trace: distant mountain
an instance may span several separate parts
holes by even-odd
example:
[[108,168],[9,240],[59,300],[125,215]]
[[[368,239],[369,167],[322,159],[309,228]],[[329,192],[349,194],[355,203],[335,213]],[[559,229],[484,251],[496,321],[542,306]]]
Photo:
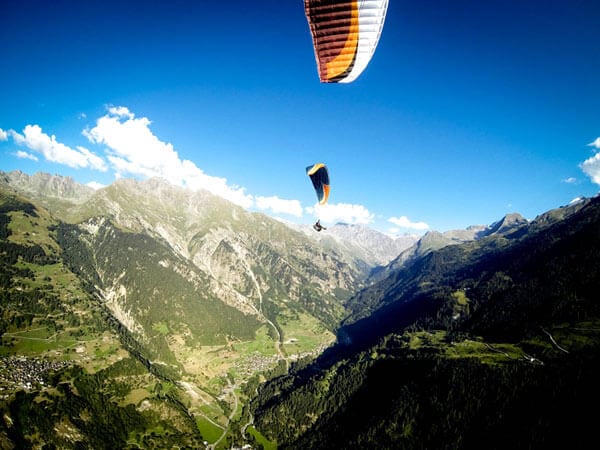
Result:
[[84,204],[73,209],[75,217],[85,219],[107,214],[119,226],[163,240],[181,257],[191,262],[211,280],[208,285],[220,299],[241,310],[268,316],[272,321],[275,317],[268,308],[297,307],[316,315],[331,328],[343,314],[343,302],[360,285],[363,276],[355,262],[334,249],[325,249],[303,235],[295,232],[279,222],[261,214],[251,213],[205,191],[194,192],[179,188],[157,179],[139,181],[123,179],[97,192]]
[[349,252],[354,251],[356,255],[365,255],[364,259],[369,266],[378,265],[385,265],[395,258],[403,251],[412,246],[417,240],[419,236],[413,235],[406,235],[393,238],[362,225],[355,225],[339,223],[329,228],[327,235],[332,237],[342,245],[347,246]]
[[[447,279],[450,272],[452,278],[460,277],[470,266],[487,260],[493,255],[538,233],[545,233],[548,228],[578,212],[589,200],[575,205],[561,208],[557,211],[546,213],[530,222],[518,214],[510,214],[486,227],[473,227],[458,238],[455,232],[449,232],[450,237],[445,233],[430,232],[381,271],[375,274],[369,281],[369,285],[352,298],[348,304],[349,314],[344,320],[344,327],[354,328],[354,323],[372,315],[377,310],[382,310],[378,313],[385,317],[384,306],[399,295],[417,298],[421,292],[427,292],[433,287],[437,289],[442,279]],[[376,325],[380,333],[385,329]],[[403,320],[410,320],[411,315]]]
[[0,171],[0,186],[1,186],[35,200],[48,209],[63,214],[74,204],[81,204],[88,200],[94,193],[93,189],[78,183],[70,177],[66,177],[39,172],[29,175],[18,170],[10,172],[4,172]]
[[349,302],[355,312],[339,331],[342,343],[327,351],[315,364],[296,367],[290,375],[265,383],[253,404],[255,426],[267,438],[277,442],[280,448],[503,448],[589,448],[595,441],[595,425],[588,409],[600,401],[600,307],[597,300],[600,283],[600,197],[551,211],[530,222],[512,214],[488,228],[475,240],[431,250],[413,258],[379,282],[363,290]]
[[500,220],[490,225],[473,225],[464,230],[450,230],[445,232],[431,231],[426,233],[411,246],[407,248],[403,251],[385,267],[378,268],[372,273],[368,283],[372,284],[382,280],[387,277],[392,273],[402,268],[407,262],[423,256],[430,252],[435,251],[450,245],[455,245],[481,239],[490,236],[507,234],[517,230],[528,224],[527,220],[517,213],[513,213],[507,215]]
[[494,235],[505,235],[515,231],[522,227],[528,225],[528,221],[519,214],[517,213],[513,213],[505,216],[499,221],[489,226],[488,229],[484,230],[478,237],[482,237]]
[[83,203],[94,193],[93,189],[75,182],[71,177],[66,177],[39,172],[31,176],[18,170],[10,172],[0,172],[0,182],[22,192],[23,193],[41,200],[50,198],[61,199],[77,204]]
[[361,262],[364,267],[369,268],[386,265],[402,252],[412,246],[419,238],[415,235],[406,235],[394,238],[363,225],[339,223],[329,227],[325,231],[316,234],[311,226],[289,225],[293,228],[303,232],[309,237],[317,241],[325,248],[341,251],[352,259]]
[[[158,179],[143,181],[121,179],[103,189],[91,191],[67,178],[40,175],[30,176],[11,173],[4,176],[10,187],[47,205],[56,216],[70,223],[84,224],[91,219],[104,216],[117,226],[138,233],[142,233],[163,241],[178,255],[192,263],[211,280],[209,284],[222,300],[246,313],[264,315],[264,312],[257,312],[262,301],[266,304],[276,298],[278,302],[283,299],[305,304],[332,328],[343,312],[342,302],[360,285],[365,270],[362,263],[334,248],[324,248],[312,240],[261,214],[251,213],[205,191],[194,192],[180,188]],[[60,192],[73,193],[63,197],[64,201],[56,209],[50,200],[60,196]],[[260,273],[255,273],[254,268],[260,268]]]

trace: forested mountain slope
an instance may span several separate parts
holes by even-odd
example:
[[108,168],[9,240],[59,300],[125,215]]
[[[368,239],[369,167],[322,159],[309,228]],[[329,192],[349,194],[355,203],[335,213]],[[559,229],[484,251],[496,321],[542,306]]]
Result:
[[[562,251],[568,259],[569,251],[584,253],[586,248],[595,248],[584,243],[582,248],[565,249],[568,241],[579,239],[593,239],[582,230],[586,222],[594,219],[598,199],[592,199],[548,212],[530,222],[516,220],[511,227],[504,227],[504,231],[489,233],[477,240],[469,241],[459,245],[447,245],[435,251],[428,251],[420,257],[413,258],[397,269],[390,272],[387,278],[362,290],[348,302],[350,314],[343,322],[340,334],[343,338],[358,341],[362,339],[374,340],[416,319],[432,321],[438,315],[451,327],[471,316],[465,313],[475,311],[488,291],[498,295],[497,289],[511,287],[506,278],[530,279],[534,267],[543,267],[548,264],[546,252]],[[560,277],[573,277],[579,269],[570,265],[566,259],[557,263],[563,273]],[[468,303],[460,304],[454,298],[469,297]],[[446,309],[439,310],[446,299],[451,299]],[[568,286],[573,287],[574,281],[570,280]],[[535,274],[536,280],[541,274]],[[554,249],[555,244],[559,250]]]
[[[343,303],[361,277],[348,263],[326,253],[306,237],[262,215],[252,215],[211,198],[195,197],[195,207],[207,209],[197,216],[168,216],[165,196],[180,196],[171,205],[179,211],[191,202],[184,192],[159,183],[163,198],[122,182],[93,202],[93,195],[83,202],[70,202],[68,194],[53,214],[8,186],[0,187],[2,216],[1,252],[2,302],[1,306],[2,360],[0,364],[4,439],[7,447],[50,444],[72,449],[81,443],[95,443],[93,448],[102,448],[97,437],[103,420],[96,415],[105,409],[116,416],[112,424],[122,428],[104,448],[123,448],[127,442],[162,447],[170,442],[196,447],[201,443],[230,442],[247,397],[239,390],[248,380],[280,371],[297,358],[311,358],[334,340],[333,330],[343,311]],[[69,186],[49,180],[47,199],[54,188]],[[189,237],[188,246],[176,248],[183,236]],[[83,209],[92,213],[72,222]],[[58,219],[66,213],[69,222]],[[13,379],[12,373],[25,374]]]
[[[600,287],[600,200],[596,198],[553,210],[530,222],[515,214],[489,226],[443,234],[430,233],[367,281],[370,264],[390,257],[368,246],[383,247],[388,241],[366,230],[341,226],[340,236],[314,238],[260,214],[250,213],[205,192],[194,193],[158,180],[122,180],[96,192],[62,177],[0,173],[0,329],[3,338],[0,359],[0,443],[4,449],[53,446],[61,448],[168,448],[174,446],[226,448],[271,440],[283,448],[543,448],[556,443],[573,449],[592,438],[592,417],[584,412],[598,403],[600,313],[596,294]],[[335,338],[336,331],[340,342],[322,352]]]
[[366,300],[374,314],[348,323],[341,331],[346,343],[326,352],[315,365],[299,367],[291,374],[266,383],[254,404],[255,424],[261,432],[284,448],[557,448],[588,448],[595,439],[595,422],[590,412],[600,400],[600,304],[597,293],[600,289],[600,198],[596,198],[553,211],[509,232],[470,243],[446,247],[417,259],[379,284],[370,287],[352,300],[356,305]]
[[202,436],[189,413],[182,405],[180,394],[171,381],[144,365],[144,359],[133,356],[138,348],[126,329],[119,324],[104,305],[91,295],[64,261],[57,234],[60,224],[43,209],[23,198],[0,190],[0,331],[3,337],[0,352],[0,447],[5,448],[123,448],[136,441],[144,446],[164,448],[176,443],[194,446],[202,445]]
[[2,317],[0,324],[3,339],[1,373],[27,373],[19,379],[1,378],[6,446],[51,445],[68,448],[93,441],[98,449],[98,412],[104,409],[131,418],[113,422],[124,429],[105,444],[111,448],[141,444],[161,447],[169,443],[229,446],[235,439],[245,442],[240,430],[251,420],[243,408],[254,391],[243,386],[285,371],[294,361],[312,359],[335,340],[334,332],[345,312],[345,302],[361,285],[370,267],[365,261],[363,246],[349,251],[341,246],[322,246],[320,242],[262,214],[251,213],[206,192],[192,192],[158,180],[121,180],[96,192],[64,177],[13,172],[0,174],[0,185],[3,232],[1,237]]

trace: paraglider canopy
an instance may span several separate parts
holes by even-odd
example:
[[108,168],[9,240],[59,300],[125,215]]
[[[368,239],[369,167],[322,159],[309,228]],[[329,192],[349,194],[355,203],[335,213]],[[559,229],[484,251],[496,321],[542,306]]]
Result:
[[307,175],[309,176],[311,180],[317,196],[319,204],[323,205],[327,203],[329,195],[330,189],[330,183],[328,171],[326,166],[322,163],[318,163],[307,167],[306,170]]
[[349,83],[356,79],[367,66],[373,55],[381,34],[387,10],[388,0],[304,0],[305,12],[309,26],[311,32],[320,81],[326,83]]

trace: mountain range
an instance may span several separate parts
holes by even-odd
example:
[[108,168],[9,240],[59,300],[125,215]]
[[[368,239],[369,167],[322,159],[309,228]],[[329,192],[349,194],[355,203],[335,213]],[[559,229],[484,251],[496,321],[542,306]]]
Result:
[[[504,397],[502,417],[483,427],[496,433],[516,419],[512,412],[524,400],[525,380],[532,383],[540,396],[548,389],[549,378],[559,375],[588,387],[597,348],[597,310],[593,295],[598,284],[599,199],[589,199],[548,212],[531,221],[512,213],[492,225],[395,239],[363,226],[338,224],[321,233],[245,210],[207,192],[186,190],[159,179],[142,180],[123,179],[96,191],[67,177],[17,172],[0,173],[2,338],[0,443],[6,448],[54,446],[61,448],[162,448],[176,446],[227,448],[244,445],[301,448],[345,448],[357,445],[414,448],[460,448],[487,443],[473,428],[474,417],[489,415],[457,377],[479,377],[500,383],[489,392],[487,381],[475,382],[481,396],[496,405]],[[550,442],[545,435],[553,423],[548,415],[529,407],[538,427],[501,442],[529,446]],[[551,394],[567,407],[578,406],[583,394],[576,389],[572,403],[566,402],[567,380],[555,383]],[[422,434],[433,419],[445,421],[438,433]],[[429,403],[427,413],[408,413],[420,400]],[[565,362],[566,357],[580,372],[555,370]],[[435,390],[435,396],[448,396],[444,408],[427,396]],[[514,392],[507,394],[509,373],[518,378]],[[471,421],[461,432],[457,417]],[[10,378],[16,367],[24,380]],[[110,421],[101,412],[110,411]]]
[[[89,358],[108,371],[115,361],[106,355],[100,358],[83,341],[67,339],[67,334],[88,335],[81,328],[67,326],[76,319],[59,319],[64,312],[35,307],[38,297],[63,296],[66,284],[77,292],[86,316],[96,312],[100,317],[89,340],[105,339],[96,333],[113,333],[110,342],[119,341],[111,351],[113,359],[129,354],[157,380],[140,386],[130,381],[146,397],[154,398],[154,384],[169,383],[180,398],[175,404],[187,403],[184,415],[200,422],[198,435],[224,435],[232,418],[228,414],[240,414],[242,400],[235,392],[251,378],[273,370],[283,370],[295,360],[314,357],[335,340],[334,332],[345,313],[345,303],[360,286],[375,263],[388,261],[395,253],[390,248],[401,250],[412,241],[396,241],[382,234],[358,226],[354,232],[362,238],[353,240],[351,225],[335,226],[326,238],[316,239],[314,230],[295,229],[261,214],[251,213],[204,191],[191,192],[158,179],[143,181],[122,179],[98,192],[77,183],[73,179],[41,173],[28,175],[18,171],[0,174],[0,187],[5,210],[6,244],[17,257],[4,260],[6,309],[4,325],[7,355],[23,356],[23,345],[39,339],[40,350],[32,353],[35,357],[78,360]],[[26,260],[28,272],[23,275],[17,268],[30,248],[37,248],[38,240],[44,244],[38,251],[54,262],[51,266]],[[59,345],[47,341],[58,328],[66,341]],[[32,297],[30,311],[19,308],[23,293]],[[78,352],[74,356],[69,347],[74,345]],[[73,282],[60,281],[68,275]]]
[[477,239],[408,258],[400,268],[397,260],[385,269],[388,275],[357,293],[349,302],[350,313],[338,330],[338,342],[310,366],[294,368],[289,374],[264,384],[253,402],[255,425],[282,448],[512,448],[590,448],[595,440],[595,427],[590,412],[600,399],[597,380],[600,373],[600,311],[597,294],[600,284],[600,197],[550,211],[529,222],[512,215],[485,230]]

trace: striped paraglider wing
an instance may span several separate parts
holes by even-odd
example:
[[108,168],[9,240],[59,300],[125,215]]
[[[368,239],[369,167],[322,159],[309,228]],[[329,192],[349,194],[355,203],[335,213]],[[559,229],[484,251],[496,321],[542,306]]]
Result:
[[321,82],[330,83],[348,83],[356,79],[369,63],[377,46],[383,26],[389,0],[305,0],[305,11],[312,37],[319,75]]

